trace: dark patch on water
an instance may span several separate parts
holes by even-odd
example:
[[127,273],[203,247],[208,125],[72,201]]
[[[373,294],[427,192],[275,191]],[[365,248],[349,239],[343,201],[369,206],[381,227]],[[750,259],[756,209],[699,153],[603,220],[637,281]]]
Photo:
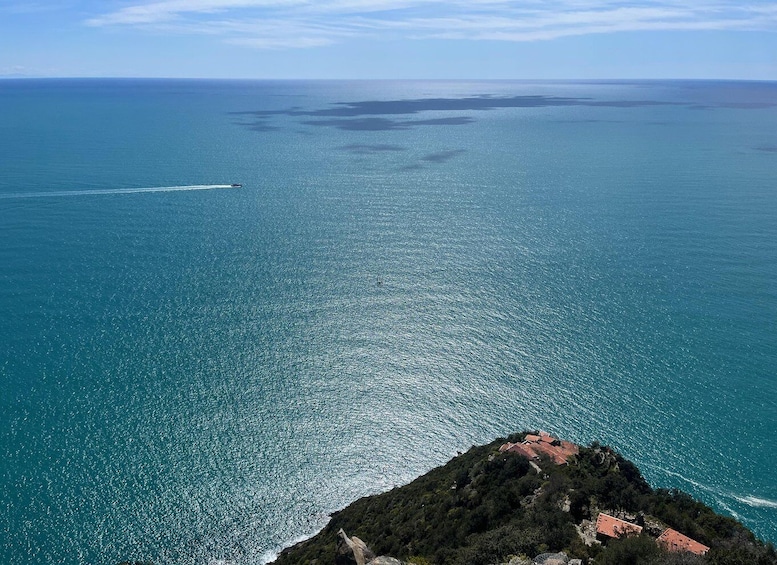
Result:
[[762,146],[757,146],[753,148],[756,150],[762,152],[773,153],[777,154],[777,145],[760,145]]
[[401,171],[416,171],[426,169],[425,164],[432,164],[436,163],[438,164],[445,163],[454,158],[466,152],[466,149],[455,149],[451,150],[446,150],[427,154],[420,158],[419,162],[410,164],[399,169]]
[[337,148],[354,154],[369,154],[387,152],[397,152],[406,150],[406,148],[398,145],[382,144],[350,144]]
[[588,123],[627,123],[623,120],[619,120],[597,119],[569,119],[565,120],[555,120],[554,123],[569,124],[574,124],[581,123],[579,124]]
[[462,98],[432,98],[399,100],[340,102],[326,108],[306,110],[298,106],[280,110],[263,110],[232,112],[233,115],[252,116],[258,121],[248,127],[257,131],[270,131],[268,126],[258,126],[259,121],[275,116],[285,116],[303,118],[320,118],[301,121],[304,126],[331,127],[351,131],[380,131],[403,130],[421,126],[438,126],[461,125],[472,123],[474,119],[468,116],[459,116],[418,120],[396,120],[384,116],[405,116],[434,111],[460,112],[465,111],[484,111],[508,108],[532,108],[577,106],[623,108],[668,105],[676,105],[681,103],[652,100],[618,100],[600,101],[589,98],[536,95],[526,95],[507,97],[482,95]]
[[463,149],[456,149],[454,150],[450,150],[432,153],[428,154],[421,158],[422,161],[433,163],[442,163],[446,162],[455,157],[467,151]]
[[581,106],[626,108],[665,105],[675,105],[679,103],[653,100],[624,100],[598,101],[588,98],[561,97],[538,95],[499,97],[485,96],[458,98],[439,98],[375,101],[342,102],[336,103],[333,107],[316,110],[302,110],[297,107],[284,110],[278,110],[235,112],[239,114],[249,114],[257,116],[287,115],[292,116],[325,117],[353,117],[373,115],[408,115],[428,111],[476,111],[506,108],[533,108],[555,106]]
[[227,113],[230,115],[248,115],[261,118],[276,115],[291,115],[298,112],[303,112],[303,107],[299,106],[292,106],[284,110],[264,111],[254,111],[250,110],[244,111],[233,111]]
[[329,120],[309,120],[301,122],[302,124],[320,127],[333,127],[344,130],[353,131],[378,131],[405,130],[420,126],[464,125],[474,122],[472,118],[464,116],[457,117],[422,120],[393,120],[385,118],[328,119]]
[[765,109],[777,107],[777,102],[732,102],[730,103],[723,103],[716,106],[722,108],[735,109]]
[[694,110],[730,109],[753,110],[757,110],[768,109],[777,107],[777,102],[723,102],[725,103],[705,104],[697,104],[689,105],[688,108]]
[[466,125],[475,121],[473,118],[465,116],[461,116],[457,117],[443,118],[403,122],[409,125]]
[[259,132],[265,132],[276,131],[280,130],[280,127],[266,124],[267,123],[255,122],[257,123],[245,124],[240,124],[250,129],[248,130]]
[[303,121],[302,124],[320,127],[328,126],[344,130],[355,131],[385,131],[399,129],[406,129],[399,126],[395,121],[383,118],[366,118],[364,119],[351,120],[345,119],[319,120],[313,120]]
[[260,132],[272,131],[276,131],[280,129],[280,127],[268,124],[266,116],[254,116],[257,118],[253,121],[239,122],[234,122],[238,125],[245,127],[250,130]]

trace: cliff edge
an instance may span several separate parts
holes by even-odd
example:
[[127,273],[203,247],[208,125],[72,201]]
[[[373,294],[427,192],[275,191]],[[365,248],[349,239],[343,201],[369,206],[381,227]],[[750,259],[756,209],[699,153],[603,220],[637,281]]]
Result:
[[330,523],[316,536],[281,552],[275,565],[375,565],[404,562],[419,565],[471,565],[557,563],[620,565],[685,565],[702,564],[725,565],[777,565],[777,553],[772,545],[762,543],[738,521],[718,514],[679,490],[651,489],[636,466],[608,447],[595,444],[584,448],[540,432],[523,432],[472,449],[404,486],[382,494],[362,498],[332,516]]

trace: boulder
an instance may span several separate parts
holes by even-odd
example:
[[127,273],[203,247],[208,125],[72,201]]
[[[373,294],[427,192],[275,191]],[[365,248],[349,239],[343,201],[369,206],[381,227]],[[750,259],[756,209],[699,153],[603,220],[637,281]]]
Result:
[[363,541],[357,537],[349,537],[341,528],[338,533],[339,540],[335,560],[335,565],[365,565],[376,557]]
[[534,558],[533,563],[536,565],[568,565],[569,561],[569,557],[565,553],[562,552],[558,553],[544,553],[539,555]]
[[388,556],[379,556],[373,559],[374,560],[369,561],[367,565],[403,565],[403,562],[395,558]]
[[532,560],[527,557],[523,556],[513,556],[506,565],[533,565]]

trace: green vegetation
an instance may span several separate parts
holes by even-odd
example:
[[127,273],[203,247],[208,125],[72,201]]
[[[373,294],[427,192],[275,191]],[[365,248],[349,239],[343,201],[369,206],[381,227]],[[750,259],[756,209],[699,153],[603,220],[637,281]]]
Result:
[[[500,439],[488,445],[475,447],[405,486],[382,494],[361,499],[334,515],[322,533],[283,552],[275,563],[279,565],[303,564],[334,565],[339,528],[364,540],[377,555],[386,555],[423,564],[486,565],[508,561],[511,556],[532,556],[549,551],[564,551],[571,557],[598,564],[639,565],[746,564],[777,565],[777,555],[773,547],[757,540],[749,530],[731,518],[722,517],[684,493],[674,490],[652,490],[635,466],[610,449],[595,444],[583,449],[572,464],[560,468],[548,460],[538,462],[542,473],[537,473],[523,456],[497,451],[506,439]],[[649,535],[611,541],[605,545],[585,545],[575,526],[585,520],[595,520],[599,509],[629,513],[646,524],[645,531],[667,525],[712,548],[705,557],[663,552]],[[506,440],[519,441],[526,434],[516,434]]]

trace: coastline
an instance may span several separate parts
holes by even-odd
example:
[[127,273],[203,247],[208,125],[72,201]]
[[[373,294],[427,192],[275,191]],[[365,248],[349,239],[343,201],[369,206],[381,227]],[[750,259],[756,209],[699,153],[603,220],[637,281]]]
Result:
[[756,563],[777,563],[777,553],[734,518],[719,515],[682,491],[650,488],[637,467],[610,448],[594,443],[584,448],[540,432],[522,432],[471,449],[409,483],[380,494],[363,497],[331,515],[327,524],[315,535],[288,544],[270,564],[334,563],[350,550],[359,564],[361,547],[380,564],[387,559],[423,563],[499,563],[549,552],[563,556],[568,561],[605,563],[625,547],[663,563],[674,563],[674,553],[692,553],[696,563],[732,563],[743,555],[750,555]]

